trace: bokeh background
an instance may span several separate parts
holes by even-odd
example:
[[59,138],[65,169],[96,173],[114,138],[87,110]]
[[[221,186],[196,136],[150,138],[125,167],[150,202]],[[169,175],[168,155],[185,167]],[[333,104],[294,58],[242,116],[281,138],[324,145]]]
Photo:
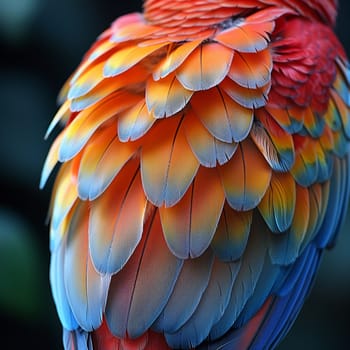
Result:
[[[51,297],[48,279],[49,253],[48,248],[48,229],[45,223],[52,180],[42,192],[38,188],[41,168],[50,143],[42,139],[50,120],[56,111],[56,96],[62,84],[79,62],[83,54],[98,35],[118,16],[141,8],[141,1],[101,0],[64,0],[56,1],[34,0],[0,0],[0,336],[0,349],[61,349],[61,330]],[[294,327],[279,349],[347,349],[350,345],[350,334],[348,318],[350,313],[350,214],[336,248],[326,255],[313,291]],[[350,1],[342,0],[337,31],[348,52],[350,51]]]

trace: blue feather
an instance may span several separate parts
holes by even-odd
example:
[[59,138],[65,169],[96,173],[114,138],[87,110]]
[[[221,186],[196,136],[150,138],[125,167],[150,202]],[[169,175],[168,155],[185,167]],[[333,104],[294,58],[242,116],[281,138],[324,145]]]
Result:
[[308,246],[300,257],[296,261],[294,264],[284,268],[282,268],[286,270],[280,275],[284,277],[281,280],[277,282],[273,289],[274,293],[280,297],[283,297],[291,293],[291,291],[294,287],[302,274],[303,274],[305,270],[308,270],[310,264],[314,257],[315,251],[311,254],[310,251],[310,246]]
[[317,235],[316,242],[317,246],[324,249],[328,244],[337,235],[348,207],[349,195],[348,176],[347,176],[349,164],[348,157],[342,160],[336,159],[334,166],[333,174],[331,178],[329,198],[324,221]]
[[214,260],[214,256],[209,248],[203,255],[195,259],[188,259],[184,261],[184,264],[169,300],[167,304],[157,319],[152,326],[152,329],[159,332],[173,333],[179,330],[193,314],[197,308],[210,280]]
[[320,251],[316,252],[316,247],[311,247],[304,254],[309,255],[305,258],[309,261],[308,268],[304,269],[290,292],[285,297],[276,297],[271,307],[263,324],[250,347],[250,349],[256,349],[256,350],[264,348],[268,349],[275,348],[280,341],[287,332],[297,316],[302,306],[309,291],[319,263]]
[[176,332],[171,334],[165,334],[168,344],[174,348],[191,348],[196,346],[209,336],[208,335],[212,327],[222,316],[230,299],[231,290],[240,266],[239,262],[229,263],[224,263],[216,260],[214,264],[212,274],[207,288],[204,293],[200,303],[195,312],[188,322]]
[[251,298],[247,302],[239,317],[233,326],[239,328],[245,325],[258,311],[262,306],[271,293],[271,291],[276,281],[280,277],[281,268],[277,265],[272,264],[269,256],[267,255],[265,258],[264,266],[253,294]]
[[63,329],[63,339],[64,349],[67,350],[75,350],[80,349],[89,350],[93,350],[93,346],[91,336],[80,328],[78,329],[73,331],[69,331],[65,329]]
[[72,312],[71,308],[69,304],[65,287],[64,282],[64,266],[65,242],[62,242],[60,246],[56,250],[52,252],[51,256],[50,271],[50,280],[53,297],[56,305],[58,315],[62,324],[65,329],[69,330],[73,330],[77,328],[78,324]]
[[253,294],[262,271],[267,248],[266,245],[266,236],[263,231],[260,230],[262,222],[261,216],[255,215],[255,223],[253,220],[252,229],[245,252],[242,259],[240,270],[237,276],[231,292],[231,298],[225,312],[221,318],[213,327],[210,333],[210,339],[216,339],[222,336],[231,328],[243,309],[248,300]]

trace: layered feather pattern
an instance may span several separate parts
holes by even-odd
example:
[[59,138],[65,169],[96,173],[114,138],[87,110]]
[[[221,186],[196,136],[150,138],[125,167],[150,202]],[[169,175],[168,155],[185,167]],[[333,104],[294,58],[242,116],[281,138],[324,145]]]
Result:
[[97,40],[59,94],[63,103],[48,129],[47,136],[60,121],[65,126],[54,142],[44,165],[40,187],[44,185],[56,164],[61,163],[53,190],[51,206],[51,285],[59,316],[63,325],[65,349],[159,350],[164,349],[258,349],[275,347],[296,318],[316,273],[323,249],[333,244],[346,211],[350,189],[348,152],[350,133],[349,65],[342,48],[327,22],[334,22],[335,6],[332,1],[285,1],[279,0],[223,1],[147,0],[144,14],[132,14],[119,18]]

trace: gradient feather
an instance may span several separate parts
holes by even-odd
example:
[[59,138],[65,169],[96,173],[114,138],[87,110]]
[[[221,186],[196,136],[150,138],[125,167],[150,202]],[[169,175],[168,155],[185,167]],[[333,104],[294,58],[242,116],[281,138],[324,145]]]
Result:
[[168,350],[172,348],[224,350],[275,348],[294,322],[311,287],[324,249],[334,244],[346,211],[349,197],[350,67],[343,49],[333,31],[336,13],[336,0],[236,0],[145,0],[144,12],[122,16],[98,37],[60,93],[62,105],[49,126],[46,138],[59,123],[64,127],[54,142],[43,167],[40,188],[44,185],[57,163],[61,163],[54,185],[50,209],[51,286],[59,317],[63,326],[63,344],[66,350]]

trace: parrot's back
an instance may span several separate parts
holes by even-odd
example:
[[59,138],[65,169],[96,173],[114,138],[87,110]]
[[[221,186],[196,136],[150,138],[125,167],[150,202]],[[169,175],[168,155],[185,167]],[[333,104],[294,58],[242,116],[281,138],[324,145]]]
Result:
[[53,143],[43,169],[41,187],[57,163],[61,163],[52,194],[50,238],[51,257],[50,278],[53,295],[64,330],[63,340],[65,349],[134,350],[196,349],[201,350],[272,349],[280,342],[295,320],[311,287],[323,251],[334,243],[347,208],[349,195],[349,148],[350,69],[344,50],[333,32],[337,4],[334,0],[293,1],[271,0],[232,1],[146,0],[143,14],[130,14],[117,19],[97,40],[62,90],[60,97],[62,105],[51,124],[48,133],[61,121],[65,126]]

